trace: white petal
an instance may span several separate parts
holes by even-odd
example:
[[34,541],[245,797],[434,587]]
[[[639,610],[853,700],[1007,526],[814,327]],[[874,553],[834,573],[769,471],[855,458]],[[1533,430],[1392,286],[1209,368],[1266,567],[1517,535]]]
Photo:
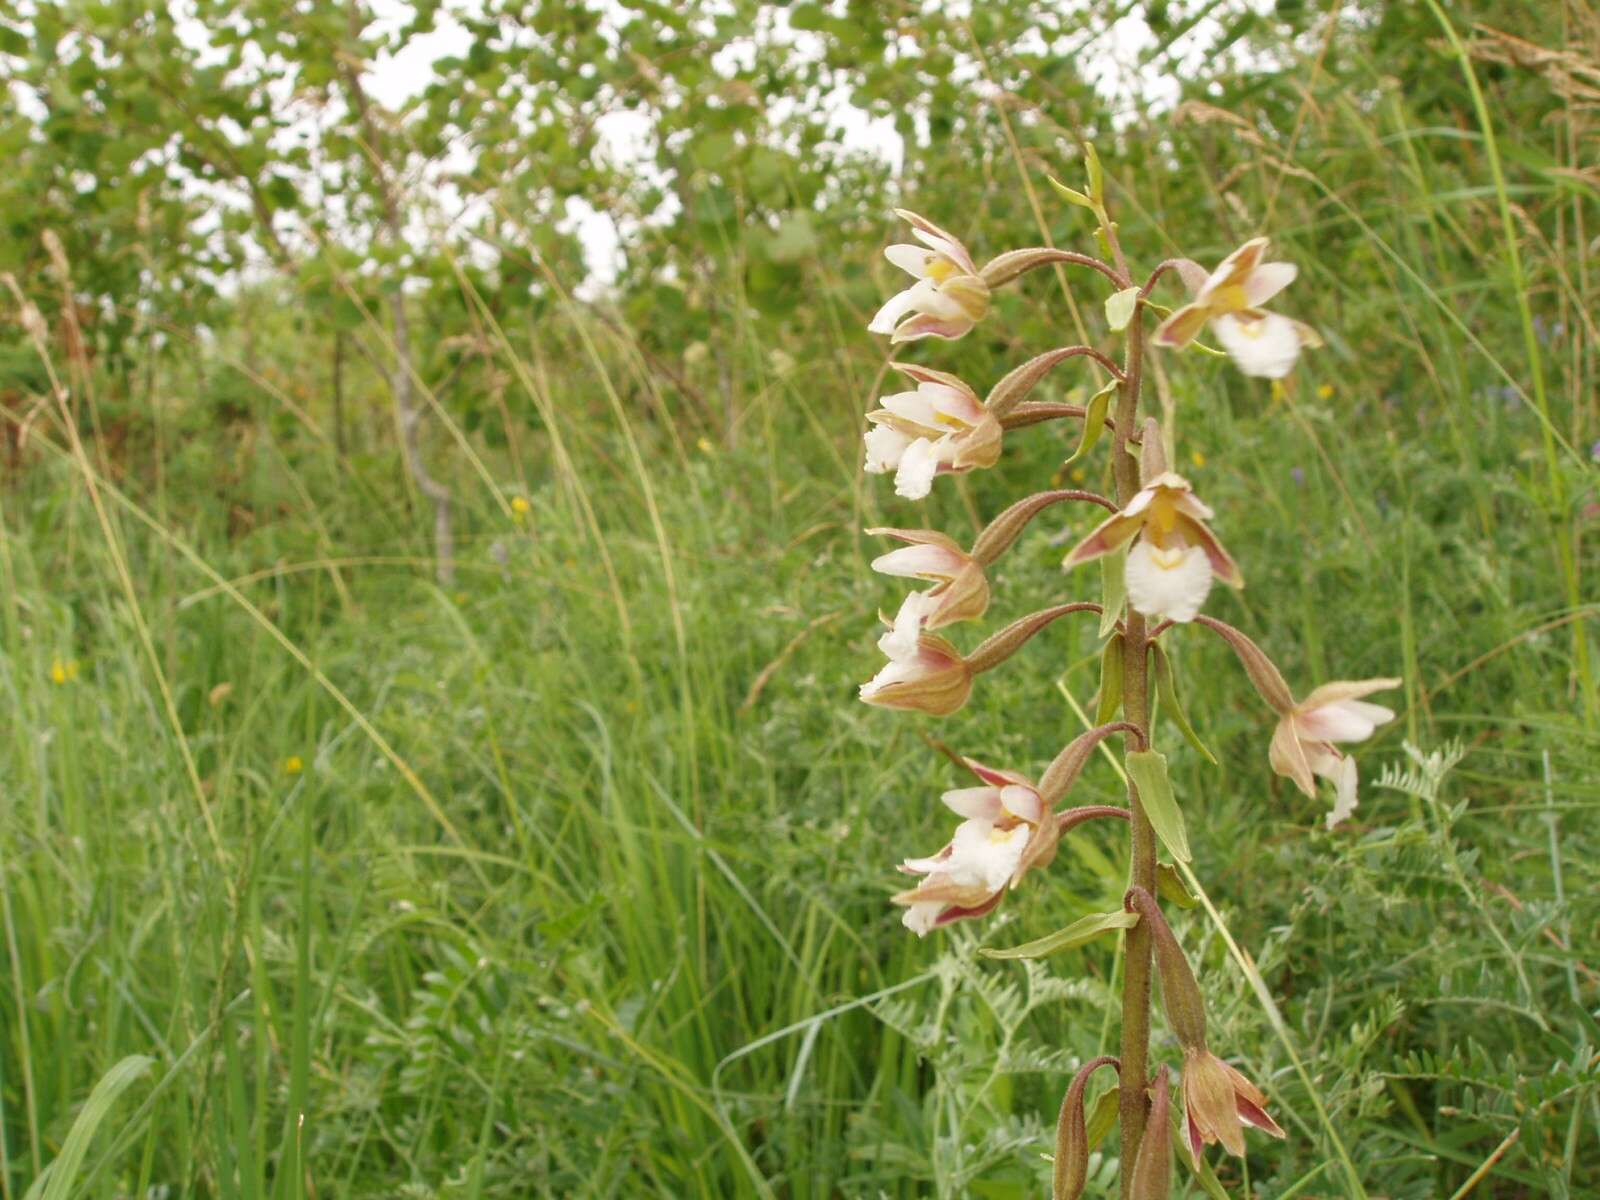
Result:
[[953,387],[935,382],[919,384],[919,389],[927,398],[936,416],[945,418],[941,423],[947,425],[954,423],[969,426],[976,424],[984,414],[983,406],[969,393]]
[[971,270],[971,261],[964,248],[952,238],[939,236],[920,228],[912,227],[913,235],[930,247],[941,257],[948,259],[954,264],[964,270]]
[[1244,295],[1249,306],[1258,307],[1265,304],[1295,280],[1299,269],[1294,264],[1283,262],[1259,264],[1244,281]]
[[999,798],[1006,811],[1019,818],[1032,824],[1039,824],[1043,812],[1042,799],[1037,791],[1030,787],[1018,784],[1010,784],[1000,790]]
[[945,579],[960,570],[966,561],[965,556],[947,546],[926,543],[905,546],[886,553],[873,560],[871,570],[891,576],[912,578]]
[[1383,706],[1354,700],[1348,700],[1327,704],[1295,717],[1296,729],[1308,737],[1331,742],[1358,742],[1369,737],[1377,726],[1394,719],[1393,711]]
[[914,659],[917,655],[921,630],[937,601],[923,593],[914,592],[907,595],[898,612],[892,629],[879,639],[878,648],[892,661],[905,661]]
[[937,256],[934,252],[923,247],[909,244],[896,244],[888,246],[885,250],[885,257],[896,266],[919,279],[927,276],[929,263]]
[[1129,502],[1127,506],[1121,510],[1121,515],[1128,517],[1135,516],[1147,509],[1155,497],[1155,488],[1150,486],[1142,487]]
[[1301,351],[1301,339],[1295,322],[1278,314],[1264,312],[1255,318],[1226,313],[1213,321],[1213,329],[1218,340],[1244,374],[1257,377],[1282,378],[1290,373]]
[[1333,775],[1336,788],[1336,797],[1334,806],[1326,818],[1326,828],[1330,831],[1353,814],[1357,804],[1357,786],[1358,778],[1354,756],[1344,755]]
[[884,474],[897,468],[905,451],[914,439],[885,425],[877,425],[865,433],[864,439],[866,457],[865,470],[869,473]]
[[1024,823],[1005,831],[997,830],[987,822],[969,820],[958,829],[951,843],[953,852],[944,869],[951,880],[961,886],[981,886],[992,892],[1000,889],[1009,881],[1019,862],[1032,830]]
[[862,699],[868,699],[889,686],[915,677],[922,671],[919,662],[914,659],[896,660],[892,659],[870,680],[860,686],[859,694]]
[[902,917],[902,924],[920,937],[926,936],[934,927],[934,923],[946,906],[943,902],[921,902],[908,905]]
[[895,326],[904,316],[918,309],[920,299],[934,288],[927,280],[920,280],[915,284],[891,296],[877,312],[867,327],[870,333],[892,333]]
[[882,409],[904,420],[926,427],[935,428],[941,424],[938,410],[934,402],[934,397],[920,387],[915,390],[887,395],[880,398],[879,403]]
[[942,802],[954,812],[969,820],[978,820],[991,823],[1000,817],[1004,811],[1000,788],[989,786],[975,786],[947,791],[941,795]]
[[1212,571],[1203,549],[1198,546],[1157,549],[1141,538],[1129,553],[1125,571],[1128,598],[1136,611],[1154,619],[1169,619],[1179,623],[1192,621],[1205,601],[1212,583]]
[[939,464],[940,456],[939,445],[927,439],[916,439],[905,451],[900,460],[895,482],[895,493],[907,499],[918,500],[925,498],[931,492],[931,485]]

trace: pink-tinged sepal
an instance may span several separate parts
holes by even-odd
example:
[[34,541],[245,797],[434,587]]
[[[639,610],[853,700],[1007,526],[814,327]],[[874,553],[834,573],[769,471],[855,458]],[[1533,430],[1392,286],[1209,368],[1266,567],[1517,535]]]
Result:
[[1395,716],[1392,709],[1363,700],[1369,694],[1399,686],[1403,680],[1385,677],[1358,681],[1341,681],[1323,685],[1281,715],[1269,744],[1269,762],[1275,773],[1287,777],[1311,799],[1316,795],[1315,777],[1327,778],[1334,785],[1335,801],[1325,823],[1330,831],[1352,814],[1356,806],[1358,778],[1355,760],[1334,744],[1362,741]]

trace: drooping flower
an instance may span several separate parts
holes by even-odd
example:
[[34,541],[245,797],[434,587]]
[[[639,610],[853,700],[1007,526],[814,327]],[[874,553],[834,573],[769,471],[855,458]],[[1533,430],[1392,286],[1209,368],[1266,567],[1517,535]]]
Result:
[[1378,726],[1393,720],[1395,713],[1389,708],[1362,700],[1369,694],[1399,686],[1402,681],[1396,678],[1375,678],[1362,681],[1338,681],[1317,688],[1278,721],[1269,749],[1269,760],[1274,771],[1291,779],[1309,798],[1316,798],[1315,775],[1328,779],[1335,784],[1336,800],[1325,822],[1329,831],[1349,817],[1356,807],[1357,769],[1353,756],[1341,752],[1334,744],[1364,741]]
[[1209,321],[1218,341],[1246,375],[1281,379],[1291,371],[1302,348],[1322,345],[1320,337],[1308,325],[1260,308],[1296,279],[1297,266],[1282,262],[1262,262],[1269,240],[1263,236],[1250,240],[1230,255],[1194,289],[1194,300],[1172,313],[1154,333],[1154,343],[1175,349],[1188,345]]
[[1198,1163],[1204,1145],[1220,1142],[1229,1153],[1242,1157],[1245,1151],[1242,1127],[1248,1125],[1278,1138],[1285,1138],[1285,1132],[1266,1111],[1267,1098],[1249,1079],[1202,1046],[1184,1048],[1184,1063],[1181,1080],[1186,1116],[1186,1131],[1191,1154]]
[[990,291],[964,245],[957,238],[916,214],[899,208],[895,213],[912,225],[913,235],[924,245],[898,244],[887,247],[884,253],[891,263],[912,275],[917,282],[891,297],[874,316],[868,327],[870,332],[891,334],[891,342],[896,344],[932,336],[952,340],[965,334],[989,311]]
[[980,617],[987,609],[990,591],[982,567],[952,539],[936,531],[877,528],[866,530],[870,534],[891,536],[909,544],[874,559],[871,569],[887,575],[933,581],[936,586],[924,592],[912,592],[905,597],[888,637],[902,656],[913,647],[922,630],[932,631],[960,621]]
[[902,923],[920,936],[952,921],[985,915],[997,905],[1008,888],[1015,886],[1032,867],[1046,865],[1053,857],[1059,837],[1059,823],[1049,816],[1041,795],[1025,777],[1014,772],[990,768],[969,758],[962,762],[983,782],[981,786],[946,791],[942,803],[963,818],[951,841],[934,856],[904,860],[899,870],[924,877],[916,888],[895,895],[892,902],[906,907]]
[[949,715],[964,706],[972,687],[973,671],[967,662],[949,642],[934,634],[922,633],[908,645],[891,631],[880,639],[879,646],[890,660],[873,678],[860,687],[860,698],[867,703],[886,708],[919,711],[938,716]]
[[926,498],[936,473],[960,473],[995,464],[999,456],[1003,430],[998,419],[988,412],[973,390],[953,375],[919,366],[898,363],[892,365],[915,381],[916,389],[881,397],[880,407],[867,415],[874,427],[865,434],[866,470],[870,473],[896,472],[896,493],[908,499]]
[[1137,535],[1139,539],[1129,552],[1126,568],[1127,597],[1135,610],[1151,618],[1185,622],[1193,620],[1208,594],[1214,578],[1237,588],[1243,583],[1238,567],[1206,524],[1214,513],[1194,495],[1188,480],[1168,470],[1147,481],[1125,508],[1103,521],[1068,554],[1063,567],[1071,568],[1119,549]]

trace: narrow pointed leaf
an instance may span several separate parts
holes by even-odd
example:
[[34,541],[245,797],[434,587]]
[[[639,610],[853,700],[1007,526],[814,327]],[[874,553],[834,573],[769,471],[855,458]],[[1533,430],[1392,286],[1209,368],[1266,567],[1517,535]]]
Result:
[[1192,909],[1199,904],[1198,898],[1191,894],[1176,869],[1167,863],[1157,863],[1157,891],[1160,897],[1184,909]]
[[1061,951],[1080,947],[1104,933],[1132,928],[1139,920],[1137,913],[1119,912],[1090,914],[1064,928],[1046,936],[1011,948],[982,948],[979,953],[988,958],[1009,960],[1039,958]]
[[1097,444],[1104,430],[1111,399],[1117,389],[1116,381],[1112,380],[1102,387],[1087,404],[1078,447],[1062,466],[1070,466],[1085,455]]
[[1188,719],[1177,690],[1174,671],[1163,649],[1158,642],[1152,645],[1154,654],[1154,665],[1158,698],[1162,706],[1188,743],[1210,763],[1215,766],[1218,760],[1199,738]]
[[1104,208],[1104,172],[1096,151],[1092,143],[1085,143],[1085,164],[1088,186],[1088,193],[1097,208]]
[[1156,751],[1132,751],[1125,758],[1127,773],[1136,786],[1143,809],[1160,841],[1178,861],[1188,863],[1192,858],[1183,818],[1171,788],[1165,756]]
[[1102,585],[1102,613],[1099,632],[1101,637],[1106,637],[1113,631],[1122,614],[1126,597],[1126,569],[1127,547],[1105,555],[1100,558]]
[[1120,634],[1109,639],[1102,656],[1096,720],[1096,725],[1104,725],[1115,718],[1123,697],[1123,654],[1124,640]]
[[26,1194],[25,1200],[65,1200],[76,1193],[79,1172],[95,1134],[120,1096],[154,1065],[155,1059],[140,1055],[130,1055],[119,1061],[96,1084],[61,1143],[60,1153],[35,1180]]
[[1120,1087],[1114,1086],[1096,1100],[1086,1119],[1086,1136],[1088,1149],[1092,1152],[1096,1147],[1116,1125],[1119,1109]]
[[1095,203],[1090,197],[1063,184],[1053,177],[1049,177],[1049,182],[1057,193],[1072,204],[1091,210],[1095,209]]

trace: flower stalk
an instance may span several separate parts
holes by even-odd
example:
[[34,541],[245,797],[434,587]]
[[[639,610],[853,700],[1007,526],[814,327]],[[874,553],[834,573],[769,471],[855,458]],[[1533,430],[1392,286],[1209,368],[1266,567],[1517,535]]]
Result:
[[[1214,514],[1168,464],[1162,429],[1140,411],[1149,346],[1180,350],[1209,329],[1244,374],[1280,379],[1319,338],[1305,324],[1262,308],[1295,279],[1293,264],[1265,261],[1267,239],[1253,238],[1210,273],[1188,258],[1168,258],[1137,284],[1106,206],[1103,169],[1089,147],[1087,192],[1056,186],[1062,197],[1093,212],[1105,258],[1043,247],[1006,251],[980,267],[964,245],[922,217],[902,212],[922,246],[892,246],[888,257],[917,280],[880,310],[871,327],[896,341],[960,337],[994,313],[993,293],[1040,266],[1065,263],[1090,268],[1117,290],[1105,302],[1108,329],[1123,336],[1121,363],[1096,346],[1065,346],[1036,355],[1004,374],[983,399],[965,381],[923,365],[894,364],[917,389],[882,398],[866,439],[867,471],[894,472],[899,496],[922,500],[941,476],[1000,466],[1007,438],[1059,418],[1085,422],[1074,463],[1109,429],[1113,497],[1073,488],[1035,492],[991,518],[968,552],[933,529],[880,529],[906,545],[875,560],[875,570],[934,584],[907,596],[879,645],[890,660],[860,691],[869,704],[949,717],[970,701],[980,676],[1005,664],[1048,625],[1069,613],[1099,613],[1103,652],[1098,724],[1068,741],[1037,778],[948,753],[982,785],[944,793],[943,804],[964,819],[941,851],[900,864],[918,883],[892,897],[917,935],[989,914],[1032,873],[1050,868],[1062,840],[1102,817],[1127,826],[1126,912],[1082,915],[1058,933],[996,957],[1026,957],[1039,945],[1069,948],[1105,932],[1122,931],[1124,949],[1118,1054],[1086,1063],[1069,1085],[1059,1113],[1052,1195],[1057,1200],[1082,1194],[1089,1155],[1082,1096],[1090,1073],[1104,1064],[1117,1066],[1120,1182],[1122,1200],[1162,1200],[1170,1193],[1169,1066],[1151,1063],[1154,979],[1159,975],[1164,1019],[1181,1050],[1185,1137],[1194,1163],[1209,1143],[1243,1155],[1245,1126],[1282,1138],[1259,1088],[1208,1049],[1204,992],[1161,910],[1163,844],[1180,863],[1193,856],[1163,755],[1153,744],[1150,688],[1158,681],[1175,725],[1211,761],[1176,700],[1173,658],[1154,639],[1193,621],[1226,641],[1278,722],[1267,755],[1271,767],[1310,796],[1319,777],[1333,782],[1336,796],[1329,829],[1355,809],[1356,767],[1343,745],[1363,740],[1394,714],[1364,697],[1400,682],[1385,678],[1325,684],[1297,702],[1282,673],[1256,642],[1232,625],[1201,613],[1215,581],[1242,588],[1244,577],[1209,525]],[[1102,603],[1064,598],[1012,621],[965,653],[935,630],[985,617],[994,595],[988,571],[1045,508],[1076,500],[1111,510],[1079,537],[1064,566],[1100,560]],[[1126,806],[1066,803],[1095,752],[1119,735],[1127,765]],[[1049,373],[1072,360],[1111,379],[1083,406],[1029,398]],[[1169,274],[1182,281],[1191,299],[1147,335],[1150,295]]]

